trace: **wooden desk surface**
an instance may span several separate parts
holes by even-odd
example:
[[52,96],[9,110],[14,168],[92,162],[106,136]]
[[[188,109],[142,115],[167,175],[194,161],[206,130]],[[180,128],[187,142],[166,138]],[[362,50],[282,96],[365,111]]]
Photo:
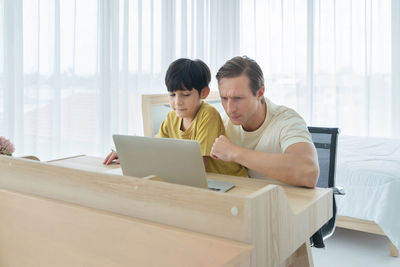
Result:
[[[307,208],[309,204],[313,203],[328,193],[332,189],[320,188],[316,188],[312,189],[280,184],[284,190],[288,198],[289,203],[292,210],[295,214],[300,212]],[[231,182],[235,183],[236,187],[223,194],[228,194],[238,196],[247,196],[270,184],[275,184],[270,181],[259,179],[238,177],[212,173],[208,173],[207,177],[214,180]],[[110,165],[106,165],[102,164],[104,158],[82,155],[80,156],[56,160],[49,162],[50,163],[59,166],[67,167],[76,169],[100,172],[106,172],[120,167],[120,165],[114,163]]]

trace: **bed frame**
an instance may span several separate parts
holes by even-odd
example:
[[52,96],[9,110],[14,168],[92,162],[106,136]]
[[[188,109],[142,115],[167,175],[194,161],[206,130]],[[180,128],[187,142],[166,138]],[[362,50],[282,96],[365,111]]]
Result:
[[[386,236],[385,234],[379,226],[379,225],[372,221],[364,220],[352,217],[344,216],[338,216],[336,222],[336,226],[342,228],[353,230],[370,233]],[[394,257],[398,257],[399,255],[399,250],[392,242],[388,237],[390,244],[390,255]]]

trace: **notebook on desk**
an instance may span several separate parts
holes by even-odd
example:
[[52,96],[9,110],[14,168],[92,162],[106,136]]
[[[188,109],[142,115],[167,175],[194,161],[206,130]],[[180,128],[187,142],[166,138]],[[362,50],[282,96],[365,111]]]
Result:
[[123,175],[138,177],[143,177],[151,175],[158,176],[167,182],[209,189],[217,191],[225,192],[234,187],[234,183],[209,180],[207,180],[203,159],[201,154],[200,145],[197,141],[165,138],[148,137],[121,135],[113,135],[113,138],[121,166]]

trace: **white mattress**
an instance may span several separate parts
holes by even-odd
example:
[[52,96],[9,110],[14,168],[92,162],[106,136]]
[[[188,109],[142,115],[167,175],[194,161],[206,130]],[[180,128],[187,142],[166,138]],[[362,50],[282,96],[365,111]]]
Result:
[[353,217],[366,220],[375,221],[382,229],[391,240],[396,247],[400,249],[400,139],[393,139],[339,136],[337,156],[336,183],[337,186],[343,186],[346,193],[346,196],[337,196],[338,215]]

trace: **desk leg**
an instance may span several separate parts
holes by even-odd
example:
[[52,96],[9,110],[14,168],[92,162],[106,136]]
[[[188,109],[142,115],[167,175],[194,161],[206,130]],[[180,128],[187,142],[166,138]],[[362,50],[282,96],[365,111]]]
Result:
[[289,267],[313,267],[313,258],[312,258],[310,242],[308,239],[303,245],[302,245],[284,262],[282,266]]

